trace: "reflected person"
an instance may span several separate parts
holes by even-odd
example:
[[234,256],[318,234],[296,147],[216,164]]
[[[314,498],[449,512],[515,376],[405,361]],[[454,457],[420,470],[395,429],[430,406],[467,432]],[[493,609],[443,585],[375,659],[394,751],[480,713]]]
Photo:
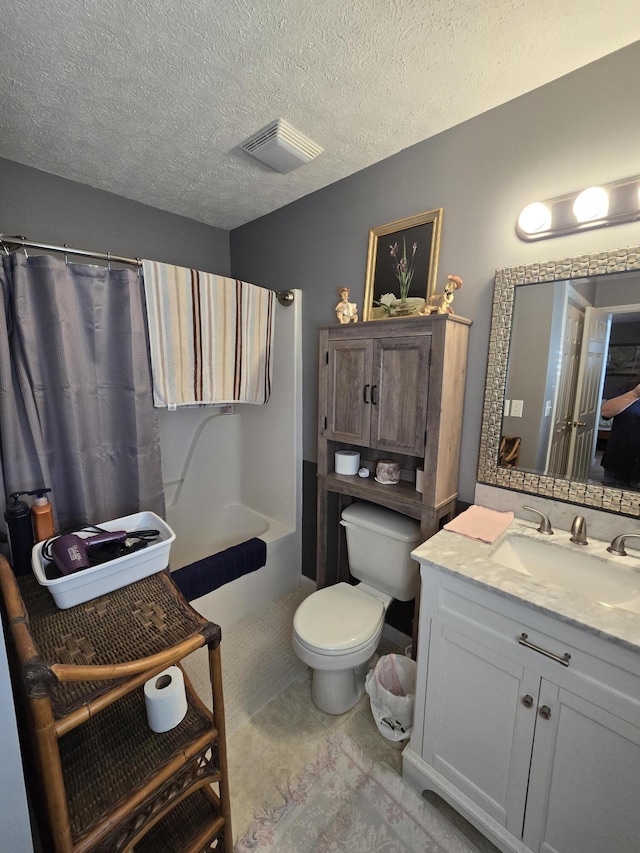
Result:
[[605,420],[613,419],[610,432],[602,458],[602,465],[604,469],[604,484],[640,489],[640,376],[638,376],[630,389],[617,396],[602,402],[601,415]]

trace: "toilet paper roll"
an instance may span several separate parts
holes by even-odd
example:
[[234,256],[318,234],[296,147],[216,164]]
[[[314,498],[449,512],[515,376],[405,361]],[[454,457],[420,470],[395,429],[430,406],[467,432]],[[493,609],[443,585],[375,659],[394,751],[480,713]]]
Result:
[[148,723],[151,730],[157,733],[165,732],[177,726],[184,718],[187,712],[187,700],[183,674],[179,666],[172,666],[145,682],[144,691],[146,710]]
[[423,493],[424,489],[424,469],[416,469],[416,491],[419,493]]
[[358,451],[343,450],[335,452],[335,471],[337,474],[350,475],[356,475],[360,467],[360,455]]

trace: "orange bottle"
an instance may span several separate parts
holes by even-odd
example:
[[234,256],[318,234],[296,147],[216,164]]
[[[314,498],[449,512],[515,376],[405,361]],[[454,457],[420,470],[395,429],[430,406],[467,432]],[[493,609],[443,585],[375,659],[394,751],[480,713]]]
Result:
[[33,490],[30,494],[35,496],[31,510],[34,535],[34,539],[36,543],[50,538],[54,536],[54,528],[52,507],[46,495],[51,489],[45,488]]

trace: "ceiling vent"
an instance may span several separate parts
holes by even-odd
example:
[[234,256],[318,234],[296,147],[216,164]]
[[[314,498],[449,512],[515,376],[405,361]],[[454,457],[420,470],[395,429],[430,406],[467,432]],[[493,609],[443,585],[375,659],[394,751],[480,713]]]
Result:
[[322,148],[283,119],[278,119],[258,132],[241,144],[241,149],[280,173],[287,173],[311,161],[323,152]]

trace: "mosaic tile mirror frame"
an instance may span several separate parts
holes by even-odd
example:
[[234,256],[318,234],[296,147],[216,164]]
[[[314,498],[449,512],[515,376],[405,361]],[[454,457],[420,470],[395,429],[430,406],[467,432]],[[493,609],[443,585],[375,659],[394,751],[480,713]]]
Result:
[[[624,248],[496,270],[493,306],[478,469],[478,482],[562,501],[632,516],[640,516],[640,492],[610,487],[591,481],[576,481],[513,468],[499,467],[498,460],[502,427],[514,304],[516,288],[522,285],[566,281],[640,270],[640,246]],[[640,287],[637,298],[640,304]]]

